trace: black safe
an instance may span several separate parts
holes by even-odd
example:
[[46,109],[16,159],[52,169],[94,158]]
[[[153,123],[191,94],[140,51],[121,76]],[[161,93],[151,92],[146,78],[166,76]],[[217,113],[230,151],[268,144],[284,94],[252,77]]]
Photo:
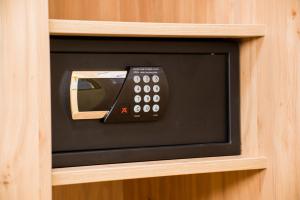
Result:
[[144,38],[75,37],[54,36],[50,38],[51,58],[52,145],[53,167],[62,167],[143,161],[200,157],[234,155],[240,154],[239,73],[239,53],[238,42],[229,40]]

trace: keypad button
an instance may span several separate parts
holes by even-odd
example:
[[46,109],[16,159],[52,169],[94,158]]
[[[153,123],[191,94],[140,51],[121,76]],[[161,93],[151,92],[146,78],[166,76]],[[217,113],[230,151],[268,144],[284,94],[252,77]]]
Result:
[[137,105],[134,106],[134,111],[135,113],[139,113],[141,110],[141,106]]
[[159,76],[155,75],[152,76],[152,80],[154,83],[158,83],[159,81]]
[[153,87],[153,91],[156,92],[156,93],[160,91],[160,87],[158,85],[154,85]]
[[133,81],[136,83],[139,83],[141,80],[140,76],[136,75],[133,77]]
[[159,110],[159,105],[155,104],[154,104],[152,108],[153,112],[158,112]]
[[139,95],[135,95],[134,99],[135,103],[140,103],[141,101],[141,96]]
[[159,102],[160,100],[160,96],[158,95],[154,95],[153,98],[154,103],[155,102]]
[[145,112],[149,112],[150,110],[150,106],[148,105],[144,105],[143,108],[144,113]]
[[149,95],[145,95],[144,98],[144,102],[148,103],[149,101],[150,103],[151,97]]
[[135,85],[134,88],[134,92],[136,93],[140,93],[141,91],[141,87],[139,85]]
[[143,77],[143,81],[146,83],[149,83],[150,81],[150,77],[148,75],[144,75]]
[[151,89],[152,88],[148,85],[145,85],[144,88],[143,88],[145,93],[149,93]]

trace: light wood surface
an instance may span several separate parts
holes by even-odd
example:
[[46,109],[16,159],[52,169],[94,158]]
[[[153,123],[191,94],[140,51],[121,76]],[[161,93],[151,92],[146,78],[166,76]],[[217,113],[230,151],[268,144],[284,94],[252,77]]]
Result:
[[121,22],[95,21],[71,20],[61,20],[49,19],[50,34],[53,35],[88,36],[120,36],[127,37],[125,36],[136,37],[173,37],[196,38],[236,38],[259,37],[264,36],[265,32],[265,25],[241,24],[234,24],[230,25],[222,24],[204,24],[170,23],[165,23]]
[[203,158],[186,159],[182,159],[162,161],[141,162],[135,163],[130,163],[114,164],[90,166],[78,167],[62,168],[54,169],[52,173],[52,180],[53,185],[61,185],[82,183],[95,182],[119,180],[154,177],[190,174],[209,173],[216,172],[237,171],[244,170],[265,169],[267,161],[265,157],[260,157],[246,158],[238,156],[231,156],[227,157]]
[[0,124],[1,128],[0,133],[0,200],[37,200],[41,199],[46,200],[51,200],[51,156],[50,143],[51,139],[50,120],[50,77],[49,54],[48,11],[48,2],[44,0],[0,0],[0,95]]
[[[145,0],[91,0],[87,1],[81,0],[49,0],[50,18],[58,19],[115,21],[158,22],[168,22],[222,24],[266,24],[266,32],[263,38],[252,40],[242,40],[240,61],[241,65],[241,107],[242,151],[243,156],[253,156],[264,155],[268,158],[267,163],[267,169],[259,172],[241,172],[219,173],[134,180],[123,181],[123,199],[134,200],[197,199],[228,200],[247,199],[275,199],[279,200],[286,199],[300,199],[300,138],[299,134],[300,128],[300,106],[299,95],[300,79],[299,75],[300,55],[300,5],[299,0],[253,0],[243,1],[221,0],[155,0],[151,1]],[[66,200],[75,198],[84,199],[87,191],[91,191],[98,184],[94,183],[74,186],[56,186],[53,192],[61,194],[56,200],[62,199]],[[112,194],[119,192],[120,188],[111,185],[107,187],[107,192]],[[91,199],[98,199],[96,193]]]
[[[192,175],[176,176],[171,176],[156,178],[134,179],[135,180],[118,181],[94,183],[68,185],[60,186],[55,186],[53,190],[54,199],[65,200],[65,199],[80,200],[151,200],[204,200],[213,199],[218,200],[222,197],[230,199],[246,199],[243,195],[246,191],[241,188],[250,188],[259,191],[260,186],[259,184],[253,185],[246,184],[251,180],[259,179],[261,172],[256,170],[251,171],[230,172],[222,173],[212,173]],[[237,197],[228,195],[228,193],[222,189],[225,188],[234,191]],[[211,191],[210,187],[214,187],[214,191]],[[247,194],[250,196],[254,196],[254,194]],[[239,190],[234,190],[235,188],[239,188]]]
[[89,184],[77,184],[65,186],[54,187],[53,192],[53,198],[56,199],[60,199],[65,200],[63,199],[82,200],[123,200],[123,182],[121,181],[115,181],[111,182],[104,182]]

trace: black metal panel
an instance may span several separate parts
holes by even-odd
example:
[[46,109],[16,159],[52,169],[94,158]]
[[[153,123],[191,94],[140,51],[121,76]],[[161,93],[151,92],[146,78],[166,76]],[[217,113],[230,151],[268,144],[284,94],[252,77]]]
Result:
[[[210,156],[235,155],[240,153],[239,83],[239,56],[238,43],[234,41],[190,39],[157,39],[123,38],[68,37],[67,37],[51,37],[51,74],[52,96],[52,127],[53,167],[59,167],[124,162]],[[159,66],[163,68],[169,83],[169,98],[164,116],[156,122],[146,122],[111,124],[103,124],[98,120],[81,120],[75,121],[71,119],[69,100],[69,88],[71,71],[119,70],[124,70],[128,66]]]

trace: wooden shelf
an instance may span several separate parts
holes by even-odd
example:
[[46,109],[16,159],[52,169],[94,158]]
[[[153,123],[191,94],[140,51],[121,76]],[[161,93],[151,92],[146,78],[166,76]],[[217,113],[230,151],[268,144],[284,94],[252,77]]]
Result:
[[[194,174],[232,171],[265,169],[267,165],[267,161],[265,157],[254,157],[231,156],[227,157],[198,158],[172,160],[141,162],[133,163],[111,164],[90,166],[63,168],[52,169],[52,185],[56,186],[61,185],[108,181],[155,177]],[[52,19],[49,21],[50,33],[52,35],[81,36],[100,36],[143,37],[168,37],[191,38],[245,38],[262,37],[265,33],[265,25],[212,24],[194,24],[172,23],[154,23],[132,22],[85,21],[71,20],[58,20]]]
[[243,24],[203,24],[181,23],[159,23],[137,22],[121,22],[99,21],[66,20],[49,19],[49,23],[50,35],[57,35],[80,36],[106,36],[141,37],[171,37],[194,38],[238,38],[261,37],[265,35],[265,25]]
[[130,179],[143,178],[167,176],[180,175],[194,174],[218,172],[266,169],[267,163],[267,159],[264,157],[252,157],[230,156],[225,157],[198,158],[188,159],[181,159],[173,160],[155,161],[131,163],[111,164],[91,166],[77,167],[61,168],[53,169],[52,174],[52,185],[56,186],[61,185],[95,182],[109,181]]

